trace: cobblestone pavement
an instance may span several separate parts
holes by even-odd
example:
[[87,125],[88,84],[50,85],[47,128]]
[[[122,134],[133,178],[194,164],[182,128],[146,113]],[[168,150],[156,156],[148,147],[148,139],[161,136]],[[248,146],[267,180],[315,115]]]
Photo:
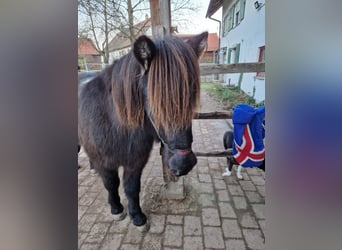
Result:
[[[78,186],[78,243],[79,249],[127,249],[131,250],[136,249],[192,249],[265,249],[265,173],[258,169],[242,169],[243,180],[237,180],[234,170],[231,177],[222,177],[226,164],[226,158],[204,157],[198,157],[198,163],[194,168],[184,179],[186,197],[183,201],[169,200],[163,197],[163,182],[161,160],[159,153],[159,144],[155,144],[148,163],[143,171],[141,194],[140,194],[142,209],[148,217],[150,227],[149,231],[142,233],[135,228],[128,215],[123,221],[113,221],[107,201],[107,193],[99,176],[90,172],[86,155],[81,151],[79,155]],[[200,151],[223,150],[222,138],[225,131],[230,129],[228,125],[230,121],[224,120],[193,120],[194,151]],[[127,201],[121,185],[119,190],[123,205],[127,209]],[[207,111],[208,105],[202,105],[201,111]],[[202,103],[209,97],[202,95]]]

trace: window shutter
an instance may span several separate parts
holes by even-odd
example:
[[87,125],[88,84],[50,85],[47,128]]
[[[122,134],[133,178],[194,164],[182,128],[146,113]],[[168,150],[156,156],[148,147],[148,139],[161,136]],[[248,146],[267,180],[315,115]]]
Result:
[[231,50],[233,49],[229,49],[228,52],[228,64],[232,63],[231,62]]
[[240,3],[240,22],[244,17],[245,9],[246,1],[247,0],[241,0]]
[[239,61],[240,46],[240,44],[237,44],[236,48],[235,49],[235,63],[238,63]]

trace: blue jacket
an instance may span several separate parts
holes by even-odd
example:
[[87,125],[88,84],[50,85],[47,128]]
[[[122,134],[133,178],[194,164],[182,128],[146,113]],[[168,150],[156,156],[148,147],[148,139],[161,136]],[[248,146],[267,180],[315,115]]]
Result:
[[233,114],[232,118],[234,126],[234,139],[232,147],[233,151],[233,155],[235,159],[241,166],[246,167],[256,167],[261,165],[265,157],[265,151],[264,144],[263,140],[265,136],[265,106],[255,108],[249,105],[245,104],[239,104],[233,107]]

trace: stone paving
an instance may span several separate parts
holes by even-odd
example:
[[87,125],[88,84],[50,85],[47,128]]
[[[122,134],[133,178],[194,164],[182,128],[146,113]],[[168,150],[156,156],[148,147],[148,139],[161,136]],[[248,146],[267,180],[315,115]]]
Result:
[[[96,174],[91,174],[86,156],[82,149],[79,155],[78,186],[78,247],[83,250],[90,249],[144,249],[148,250],[159,249],[235,249],[265,249],[265,173],[258,169],[242,169],[243,180],[237,180],[234,169],[231,177],[222,177],[226,164],[226,158],[204,157],[198,157],[198,163],[194,168],[184,179],[186,198],[180,201],[168,200],[163,197],[162,191],[164,187],[162,173],[161,159],[159,155],[159,144],[155,144],[148,163],[145,168],[142,177],[141,206],[148,218],[150,226],[149,231],[142,233],[135,228],[128,215],[123,221],[113,221],[107,201],[107,192],[104,188],[100,177]],[[206,152],[223,149],[222,138],[225,131],[230,129],[229,120],[193,120],[194,151]],[[127,209],[127,201],[121,185],[119,190],[123,205]],[[205,110],[202,104],[201,111]]]

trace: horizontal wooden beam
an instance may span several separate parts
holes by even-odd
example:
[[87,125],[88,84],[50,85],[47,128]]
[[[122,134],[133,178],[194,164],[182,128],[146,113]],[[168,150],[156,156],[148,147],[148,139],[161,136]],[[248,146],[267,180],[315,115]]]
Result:
[[232,119],[232,111],[220,112],[214,111],[216,112],[206,112],[196,113],[194,119]]
[[235,64],[220,64],[204,65],[200,65],[201,76],[202,75],[220,74],[231,73],[242,73],[261,72],[265,72],[265,63],[239,63]]
[[226,157],[231,156],[233,155],[232,150],[233,149],[228,149],[224,151],[220,151],[204,152],[194,152],[194,154],[198,157]]

